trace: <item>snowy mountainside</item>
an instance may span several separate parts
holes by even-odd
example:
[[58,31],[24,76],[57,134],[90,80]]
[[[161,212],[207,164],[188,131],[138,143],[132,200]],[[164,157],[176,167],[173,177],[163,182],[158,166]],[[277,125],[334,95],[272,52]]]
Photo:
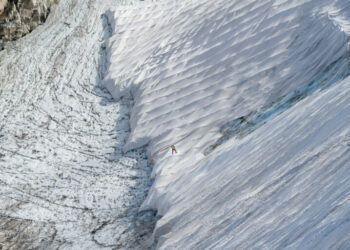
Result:
[[155,232],[156,237],[161,236],[158,243],[161,247],[196,249],[211,248],[236,249],[248,249],[264,247],[268,249],[348,249],[350,245],[350,124],[350,79],[348,78],[339,85],[302,101],[292,108],[255,131],[241,140],[232,140],[219,147],[215,153],[200,161],[185,171],[190,171],[175,182],[166,190],[177,193],[174,203],[158,223]]
[[[340,26],[335,24],[336,19],[325,11],[330,4],[323,0],[314,5],[309,1],[230,1],[219,1],[214,5],[204,1],[159,1],[161,2],[141,4],[131,7],[117,8],[114,12],[114,18],[110,12],[115,34],[109,41],[110,68],[105,84],[116,99],[130,90],[136,101],[131,117],[132,135],[125,150],[145,144],[152,138],[165,134],[160,140],[151,140],[151,148],[158,148],[166,142],[175,141],[188,133],[189,130],[202,130],[215,134],[217,130],[211,131],[230,119],[234,119],[267,104],[309,82],[347,51],[348,43],[348,35],[341,27],[348,27],[344,20]],[[336,9],[343,18],[348,7],[339,1],[331,5],[333,16]],[[191,116],[190,120],[184,119],[184,115]],[[178,112],[167,112],[174,109]],[[205,144],[203,140],[198,146]],[[199,132],[201,138],[204,132]]]
[[[350,4],[346,0],[331,1],[313,1],[309,0],[219,1],[199,1],[161,1],[114,8],[107,13],[114,32],[108,43],[109,71],[103,83],[116,99],[129,94],[135,99],[131,115],[131,133],[123,150],[127,151],[148,144],[148,154],[154,162],[153,176],[154,183],[141,209],[156,209],[162,217],[157,223],[153,237],[159,248],[199,249],[212,247],[231,248],[308,248],[349,247],[349,186],[348,182],[350,121],[349,98],[350,85],[348,60],[350,27]],[[275,116],[271,116],[245,136],[229,138],[206,155],[205,150],[220,139],[223,125],[260,110],[266,110],[275,103],[303,90],[294,103],[279,103],[287,109]],[[167,151],[158,151],[174,143],[180,153],[173,156]]]

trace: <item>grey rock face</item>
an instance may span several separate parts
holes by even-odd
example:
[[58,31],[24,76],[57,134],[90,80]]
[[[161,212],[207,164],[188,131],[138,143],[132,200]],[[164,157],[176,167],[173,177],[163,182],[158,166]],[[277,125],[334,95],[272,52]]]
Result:
[[50,10],[50,8],[53,4],[58,2],[60,0],[0,0],[0,49],[1,47],[1,43],[18,39],[31,31],[40,24],[44,22]]

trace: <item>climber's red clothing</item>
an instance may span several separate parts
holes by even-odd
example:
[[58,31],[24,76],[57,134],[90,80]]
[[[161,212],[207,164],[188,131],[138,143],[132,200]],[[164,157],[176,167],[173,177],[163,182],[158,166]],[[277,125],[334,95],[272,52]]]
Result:
[[171,145],[172,153],[173,155],[174,151],[176,154],[177,152],[174,145]]

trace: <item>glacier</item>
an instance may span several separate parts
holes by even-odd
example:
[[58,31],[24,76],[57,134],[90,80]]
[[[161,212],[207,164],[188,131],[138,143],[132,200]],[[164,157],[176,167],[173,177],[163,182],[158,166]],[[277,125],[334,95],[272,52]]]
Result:
[[[111,25],[112,34],[107,43],[107,73],[102,83],[116,100],[126,96],[133,99],[130,120],[131,132],[123,148],[124,152],[144,146],[153,165],[152,176],[153,184],[139,211],[156,210],[160,217],[153,232],[153,242],[157,249],[348,249],[350,245],[350,97],[349,59],[350,41],[350,3],[344,0],[328,1],[295,0],[229,1],[160,1],[110,7],[106,14]],[[174,143],[179,153],[174,155],[167,150]]]
[[[151,1],[125,0],[61,0],[52,10],[45,23],[23,38],[6,44],[0,56],[0,249],[330,249],[350,249],[350,3],[346,0],[248,0],[244,1],[164,0]],[[174,143],[179,153],[172,155],[169,148]]]
[[147,194],[150,184],[149,175],[151,171],[143,147],[124,154],[122,148],[129,133],[129,111],[133,101],[127,98],[116,102],[100,84],[106,69],[105,39],[110,35],[110,27],[104,14],[108,7],[118,4],[129,4],[118,1],[63,0],[54,6],[44,25],[38,26],[34,31],[15,42],[8,42],[0,55],[0,249],[105,249],[126,248],[131,249],[144,248],[144,240],[148,239],[154,224],[153,212],[138,213],[138,209]]

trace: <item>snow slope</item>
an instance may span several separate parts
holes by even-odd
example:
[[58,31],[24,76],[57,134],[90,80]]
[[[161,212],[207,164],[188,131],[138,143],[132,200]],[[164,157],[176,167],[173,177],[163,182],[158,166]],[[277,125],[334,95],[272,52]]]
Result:
[[241,140],[231,140],[218,148],[216,152],[187,170],[191,171],[172,184],[170,191],[177,193],[174,206],[170,206],[162,220],[158,222],[155,234],[160,236],[159,245],[163,247],[208,248],[212,247],[229,249],[256,248],[279,249],[283,248],[298,249],[348,249],[350,244],[350,93],[350,78],[322,93],[312,96],[263,126]]
[[[349,183],[350,90],[349,67],[350,5],[346,0],[328,1],[297,0],[293,1],[274,0],[252,1],[173,1],[139,4],[111,9],[108,15],[114,35],[108,41],[109,70],[103,83],[116,99],[129,94],[135,99],[131,115],[131,133],[123,150],[127,151],[147,144],[149,155],[154,163],[153,173],[154,183],[141,209],[156,209],[162,217],[157,223],[153,237],[159,248],[268,248],[350,248],[349,219]],[[168,152],[159,150],[173,143],[177,145],[179,153],[173,156]],[[248,125],[251,120],[255,126]],[[236,128],[242,122],[243,126]]]

